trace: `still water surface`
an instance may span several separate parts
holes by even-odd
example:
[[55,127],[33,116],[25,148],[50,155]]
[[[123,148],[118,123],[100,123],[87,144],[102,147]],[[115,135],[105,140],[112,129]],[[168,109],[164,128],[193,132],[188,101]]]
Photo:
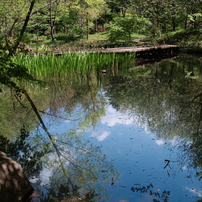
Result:
[[[69,79],[65,81],[52,81],[45,87],[29,87],[31,97],[35,96],[34,102],[40,111],[44,122],[51,136],[51,140],[41,126],[36,125],[37,119],[19,112],[17,117],[24,120],[25,124],[16,124],[16,128],[20,131],[16,142],[12,139],[5,144],[6,140],[2,136],[1,145],[1,150],[21,165],[21,166],[39,197],[33,198],[33,201],[115,201],[119,202],[164,201],[200,201],[202,196],[201,188],[202,164],[202,143],[201,139],[202,103],[202,68],[199,56],[181,56],[176,58],[137,68],[129,67],[125,69],[119,69],[116,74],[99,75],[91,73],[84,79],[77,78],[73,80]],[[6,89],[2,98],[7,99]],[[3,106],[9,103],[6,99]],[[13,133],[11,128],[8,132]]]

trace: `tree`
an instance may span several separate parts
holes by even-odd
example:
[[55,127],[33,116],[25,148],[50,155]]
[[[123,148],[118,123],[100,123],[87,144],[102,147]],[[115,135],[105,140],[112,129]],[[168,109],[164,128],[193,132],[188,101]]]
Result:
[[80,15],[81,17],[82,27],[84,24],[84,20],[86,20],[86,26],[87,40],[89,37],[89,27],[90,23],[96,19],[97,19],[101,12],[104,7],[105,1],[103,0],[93,0],[95,1],[89,0],[81,0],[77,1],[73,1],[69,4],[68,5],[71,9],[75,9]]
[[137,31],[139,27],[139,29],[140,29],[142,25],[147,26],[151,24],[146,18],[140,17],[136,15],[128,14],[127,13],[125,17],[115,17],[108,27],[109,29],[109,39],[112,41],[114,41],[120,37],[127,35],[129,39],[130,41],[131,39],[131,34]]
[[13,36],[13,32],[16,25],[24,16],[25,18],[25,14],[28,8],[27,2],[25,1],[16,1],[10,0],[12,1],[2,1],[1,4],[2,4],[1,7],[0,14],[2,18],[2,23],[4,26],[4,30],[3,28],[5,38],[5,42],[8,44],[11,40]]
[[54,29],[53,31],[55,24],[56,16],[58,13],[58,5],[59,1],[57,0],[53,2],[51,1],[53,0],[47,0],[48,7],[50,16],[50,20],[51,34],[52,42],[54,42]]
[[[11,43],[11,38],[13,30],[16,24],[19,20],[19,18],[21,15],[23,10],[22,10],[25,6],[26,5],[26,1],[24,1],[24,3],[17,14],[17,17],[14,18],[14,21],[12,25],[11,26],[10,30],[8,32],[8,23],[7,19],[8,14],[10,14],[12,6],[13,6],[13,2],[11,1],[10,1],[6,11],[4,12],[5,18],[5,38],[6,46],[9,52],[9,55],[12,55],[16,50],[17,49],[20,42],[23,36],[30,18],[35,2],[35,0],[32,0],[30,3],[29,8],[28,6],[27,11],[23,26],[22,27],[20,32],[17,37],[16,41],[14,42],[14,46],[12,42]],[[22,3],[21,0],[20,2]]]
[[125,17],[126,16],[126,12],[128,8],[130,8],[134,6],[133,1],[129,0],[108,0],[106,1],[108,5],[112,12],[116,13],[120,16],[121,13],[121,17]]
[[79,34],[79,36],[81,31],[78,28],[80,17],[77,11],[72,9],[71,9],[67,12],[64,11],[60,16],[59,16],[57,20],[57,24],[56,29],[59,31],[65,33],[63,34],[68,34],[74,36],[74,34]]

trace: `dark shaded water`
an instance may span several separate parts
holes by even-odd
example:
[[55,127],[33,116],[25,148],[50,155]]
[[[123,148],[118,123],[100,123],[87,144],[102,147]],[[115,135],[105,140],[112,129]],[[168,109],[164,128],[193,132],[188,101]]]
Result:
[[[50,80],[45,87],[32,84],[26,84],[26,88],[42,117],[48,133],[43,129],[25,97],[23,95],[18,103],[15,99],[14,93],[5,88],[0,95],[1,118],[0,125],[0,149],[20,165],[39,197],[34,197],[33,201],[41,202],[48,201],[131,201],[200,201],[202,196],[201,187],[202,165],[202,124],[202,67],[199,56],[182,56],[153,64],[136,68],[132,66],[127,68],[120,67],[110,71],[105,75],[92,71],[81,75],[77,73],[70,75],[67,80]],[[0,201],[6,201],[5,196],[1,193]],[[1,186],[5,186],[1,180]]]

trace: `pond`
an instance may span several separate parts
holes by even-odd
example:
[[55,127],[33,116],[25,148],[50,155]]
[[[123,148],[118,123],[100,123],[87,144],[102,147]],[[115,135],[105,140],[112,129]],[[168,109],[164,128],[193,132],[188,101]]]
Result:
[[[196,55],[179,55],[179,56],[152,63],[147,61],[147,66],[141,60],[123,66],[117,66],[105,73],[87,70],[81,74],[72,71],[67,78],[58,79],[53,78],[42,84],[32,83],[21,83],[25,88],[43,120],[38,119],[28,101],[24,95],[18,96],[12,91],[3,87],[0,96],[1,119],[0,124],[0,150],[19,164],[36,192],[37,197],[33,197],[31,201],[43,202],[56,201],[60,202],[81,201],[115,201],[119,202],[146,201],[202,201],[201,185],[202,171],[202,71],[201,58]],[[2,201],[6,201],[1,191]]]

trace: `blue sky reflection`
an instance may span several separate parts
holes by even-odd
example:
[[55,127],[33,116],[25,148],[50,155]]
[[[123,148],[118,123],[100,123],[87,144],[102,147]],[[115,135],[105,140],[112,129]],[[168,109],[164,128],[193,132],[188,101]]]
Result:
[[[141,127],[134,123],[135,122],[134,118],[129,117],[126,112],[124,114],[113,109],[111,105],[106,106],[106,115],[97,123],[96,127],[89,127],[91,128],[82,135],[84,139],[88,138],[92,143],[98,146],[102,146],[101,150],[106,154],[107,160],[112,161],[117,169],[121,176],[120,180],[112,179],[113,183],[110,184],[106,183],[105,186],[108,190],[111,199],[106,201],[119,201],[123,200],[130,201],[151,201],[154,199],[161,201],[167,200],[170,201],[195,201],[193,197],[201,197],[201,185],[195,175],[195,170],[190,165],[183,161],[182,157],[181,144],[182,140],[178,138],[175,138],[171,140],[157,139],[156,135],[150,132],[147,125]],[[65,121],[53,129],[58,133],[67,132],[74,124],[68,121]]]

